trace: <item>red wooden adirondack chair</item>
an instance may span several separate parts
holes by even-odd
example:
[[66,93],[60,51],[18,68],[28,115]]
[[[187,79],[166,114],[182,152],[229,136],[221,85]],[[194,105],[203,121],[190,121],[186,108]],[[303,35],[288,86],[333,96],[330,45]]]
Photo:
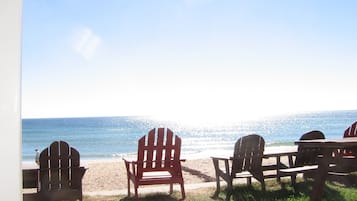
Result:
[[[336,163],[338,165],[336,168],[336,172],[350,172],[357,171],[357,166],[356,162],[357,156],[357,149],[353,149],[348,148],[344,149],[340,149],[333,152],[334,157],[335,155]],[[343,138],[356,137],[357,137],[357,121],[347,128],[344,132]]]
[[357,121],[355,122],[351,125],[351,126],[346,129],[344,133],[344,137],[357,137],[357,127],[356,129],[357,125]]
[[[341,183],[344,183],[348,185],[352,184],[356,184],[357,179],[355,175],[349,173],[357,171],[357,165],[356,161],[357,157],[357,149],[345,148],[347,149],[340,149],[333,151],[333,154],[335,161],[336,166],[333,169],[329,170],[329,179],[331,180],[335,180]],[[343,138],[356,137],[357,137],[357,121],[350,125],[344,132]]]
[[[353,137],[357,137],[357,121],[355,122],[351,125],[351,126],[346,129],[343,136],[344,138]],[[346,149],[344,150],[343,151],[343,156],[352,156],[356,157],[356,152],[357,154],[356,150]]]
[[141,185],[166,184],[170,184],[170,194],[173,190],[173,184],[177,183],[181,185],[182,198],[185,199],[184,182],[182,172],[181,161],[185,161],[180,159],[181,145],[181,138],[173,134],[171,130],[167,128],[155,128],[150,131],[147,136],[140,138],[138,142],[138,153],[137,160],[135,161],[124,160],[126,166],[128,182],[128,196],[130,196],[130,181],[132,181],[134,185],[136,199],[138,199],[138,193],[137,188]]
[[[347,149],[340,149],[336,151],[334,151],[334,155],[338,157],[347,158],[355,158],[356,156],[357,150]],[[351,125],[351,126],[347,128],[344,132],[343,138],[353,137],[357,137],[357,121]]]
[[38,194],[41,201],[74,200],[82,200],[82,178],[86,170],[84,167],[80,167],[80,157],[78,151],[74,148],[69,146],[66,142],[62,141],[55,141],[47,148],[43,150],[40,154],[39,161],[40,165],[39,172],[39,185]]

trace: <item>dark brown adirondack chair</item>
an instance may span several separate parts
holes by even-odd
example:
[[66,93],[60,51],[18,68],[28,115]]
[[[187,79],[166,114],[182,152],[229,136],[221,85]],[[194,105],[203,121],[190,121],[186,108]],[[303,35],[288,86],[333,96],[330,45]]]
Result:
[[[264,139],[260,136],[255,134],[244,136],[237,140],[235,144],[234,150],[233,157],[228,159],[226,158],[212,157],[216,175],[216,186],[217,186],[215,194],[212,196],[217,197],[220,190],[220,177],[227,182],[227,193],[226,200],[229,200],[232,193],[233,187],[232,183],[234,178],[246,178],[249,185],[251,184],[251,178],[253,177],[261,183],[262,190],[265,191],[265,186],[263,173],[262,166],[262,161],[265,143]],[[220,161],[224,163],[224,169],[221,169],[220,165]]]
[[128,196],[130,196],[130,181],[132,181],[134,185],[136,199],[138,199],[138,187],[141,185],[166,184],[170,184],[170,194],[173,190],[173,184],[177,183],[181,185],[182,198],[185,198],[184,182],[182,172],[181,161],[185,161],[180,159],[181,145],[181,138],[176,135],[174,136],[172,131],[167,128],[155,128],[150,131],[147,136],[140,138],[138,142],[138,154],[136,162],[125,159],[124,160],[126,166],[128,182]]
[[[296,156],[295,163],[293,167],[279,170],[278,174],[283,177],[284,176],[290,176],[292,184],[295,185],[296,181],[296,176],[299,172],[304,174],[304,180],[308,177],[312,177],[312,174],[317,170],[318,166],[318,157],[320,154],[320,149],[316,148],[310,148],[298,146],[298,152]],[[325,138],[324,134],[320,131],[314,130],[303,134],[300,138],[300,140],[308,140],[321,139],[325,139]]]
[[82,200],[82,178],[86,170],[84,167],[80,167],[80,157],[78,151],[74,148],[69,146],[66,142],[62,141],[55,141],[47,148],[43,150],[40,154],[39,161],[40,165],[39,172],[39,185],[38,194],[41,201],[79,200]]

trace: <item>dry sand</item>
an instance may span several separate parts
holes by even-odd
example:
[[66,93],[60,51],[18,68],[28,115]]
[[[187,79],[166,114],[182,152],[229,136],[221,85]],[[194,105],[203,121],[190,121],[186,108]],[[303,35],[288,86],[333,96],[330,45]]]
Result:
[[[123,160],[115,159],[117,160],[97,161],[82,161],[82,165],[88,168],[84,176],[83,181],[83,190],[84,194],[90,195],[105,194],[125,194],[127,191],[127,178],[125,166]],[[188,159],[182,163],[183,169],[183,174],[185,185],[195,184],[210,183],[210,186],[214,186],[215,178],[213,163],[211,158],[206,158],[204,159]],[[275,159],[271,158],[269,159],[264,159],[263,162],[265,164],[270,164],[274,163]]]
[[[127,189],[127,178],[125,166],[123,160],[113,160],[109,161],[83,161],[82,163],[87,169],[82,182],[84,194],[86,193],[104,191],[115,191],[120,190]],[[182,163],[183,167],[183,175],[185,184],[199,183],[215,181],[214,168],[211,159],[196,159],[192,160],[187,160]]]

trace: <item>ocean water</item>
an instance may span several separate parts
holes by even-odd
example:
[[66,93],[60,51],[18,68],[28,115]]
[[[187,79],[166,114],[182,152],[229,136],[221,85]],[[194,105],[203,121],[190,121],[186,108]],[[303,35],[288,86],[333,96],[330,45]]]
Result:
[[241,121],[218,124],[191,125],[187,125],[172,121],[155,120],[154,118],[141,116],[135,117],[130,116],[112,117],[65,118],[22,119],[22,157],[24,161],[29,161],[34,160],[35,152],[36,148],[41,150],[50,145],[50,143],[56,140],[62,140],[66,141],[80,152],[81,158],[85,160],[116,159],[126,155],[135,154],[137,150],[137,140],[154,127],[167,127],[182,138],[182,154],[186,155],[203,154],[207,155],[221,151],[228,151],[233,149],[234,142],[241,136],[253,133],[263,136],[266,142],[266,146],[289,146],[304,133],[313,130],[319,130],[323,132],[327,138],[341,138],[345,129],[357,120],[357,110],[351,110],[347,111],[330,111],[278,116],[271,117],[252,121]]

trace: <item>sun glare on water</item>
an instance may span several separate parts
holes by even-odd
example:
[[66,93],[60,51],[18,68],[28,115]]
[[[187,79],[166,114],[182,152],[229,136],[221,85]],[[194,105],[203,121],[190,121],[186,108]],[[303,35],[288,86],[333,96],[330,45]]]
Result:
[[241,112],[220,111],[216,111],[212,110],[213,111],[199,112],[183,112],[178,111],[164,114],[166,113],[157,114],[152,117],[153,119],[163,121],[171,121],[179,124],[184,126],[193,127],[209,127],[222,126],[234,123],[245,121],[249,121],[258,120],[271,115],[266,115],[262,113],[256,113],[253,111],[247,111],[241,110]]

